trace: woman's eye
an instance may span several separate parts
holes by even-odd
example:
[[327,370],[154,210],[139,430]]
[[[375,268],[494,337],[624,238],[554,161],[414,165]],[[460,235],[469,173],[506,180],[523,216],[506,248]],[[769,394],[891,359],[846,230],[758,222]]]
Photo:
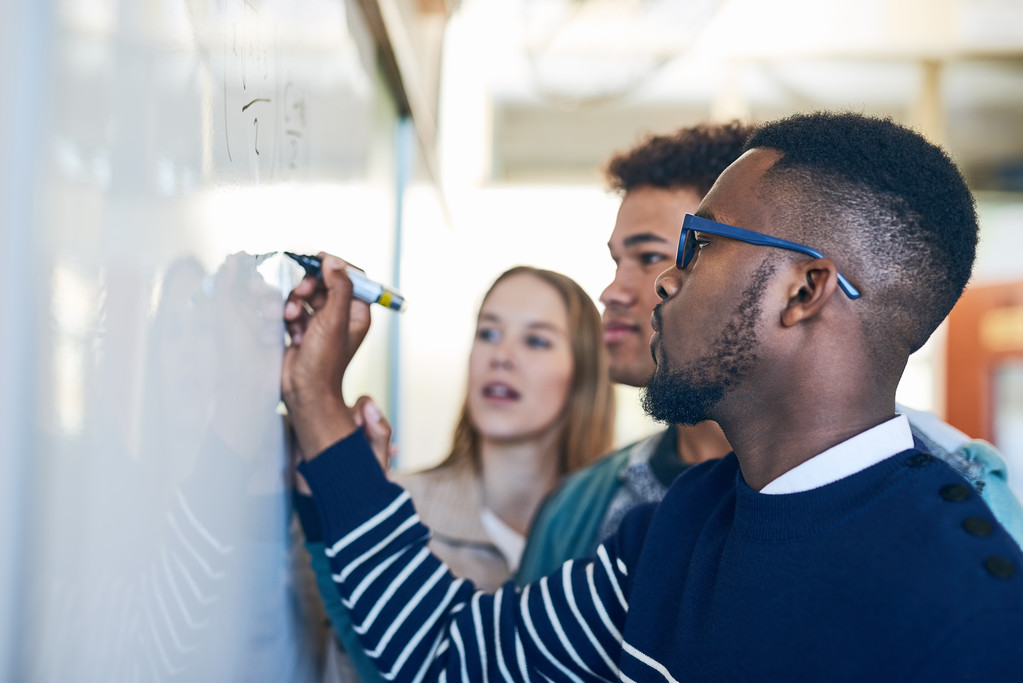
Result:
[[493,342],[499,340],[499,334],[497,330],[493,328],[479,328],[477,331],[477,338],[482,341]]
[[641,253],[640,260],[643,265],[650,265],[662,262],[668,258],[666,255],[655,252]]
[[527,339],[527,345],[531,348],[546,349],[551,347],[551,342],[547,338],[536,336],[529,336]]

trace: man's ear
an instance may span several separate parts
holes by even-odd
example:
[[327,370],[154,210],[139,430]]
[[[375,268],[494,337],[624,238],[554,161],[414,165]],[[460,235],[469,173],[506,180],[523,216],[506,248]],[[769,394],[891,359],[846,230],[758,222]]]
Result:
[[837,269],[832,261],[826,257],[807,261],[800,261],[793,265],[793,277],[788,292],[788,301],[781,315],[781,325],[788,327],[794,326],[817,315],[838,288]]

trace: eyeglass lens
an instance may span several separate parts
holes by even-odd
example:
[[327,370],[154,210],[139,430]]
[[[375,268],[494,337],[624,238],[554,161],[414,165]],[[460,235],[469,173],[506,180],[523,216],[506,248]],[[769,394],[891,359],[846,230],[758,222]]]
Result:
[[676,267],[680,269],[685,269],[693,257],[695,249],[695,239],[693,230],[684,230],[682,236],[676,261]]

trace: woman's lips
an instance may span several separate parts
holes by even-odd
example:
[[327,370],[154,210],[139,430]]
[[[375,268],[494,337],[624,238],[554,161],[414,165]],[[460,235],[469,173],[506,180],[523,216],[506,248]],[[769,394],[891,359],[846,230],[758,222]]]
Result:
[[496,382],[485,384],[482,390],[484,398],[496,401],[515,401],[520,399],[519,392],[506,383]]

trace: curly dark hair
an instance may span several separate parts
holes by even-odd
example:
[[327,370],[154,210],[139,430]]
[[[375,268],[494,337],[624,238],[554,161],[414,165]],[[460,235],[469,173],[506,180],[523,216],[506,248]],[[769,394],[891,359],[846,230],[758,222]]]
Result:
[[759,191],[774,210],[775,222],[797,228],[807,243],[819,247],[861,291],[864,328],[869,338],[880,344],[894,344],[909,352],[917,350],[949,313],[970,279],[978,240],[978,224],[973,196],[952,158],[917,132],[886,118],[850,113],[812,112],[764,124],[748,139],[747,148],[772,148],[783,155],[766,173]]
[[615,154],[606,166],[606,176],[611,189],[624,193],[639,187],[674,188],[691,187],[702,196],[706,194],[722,171],[741,155],[745,141],[754,128],[736,121],[723,124],[706,123],[684,128],[670,135],[652,135],[630,150]]

